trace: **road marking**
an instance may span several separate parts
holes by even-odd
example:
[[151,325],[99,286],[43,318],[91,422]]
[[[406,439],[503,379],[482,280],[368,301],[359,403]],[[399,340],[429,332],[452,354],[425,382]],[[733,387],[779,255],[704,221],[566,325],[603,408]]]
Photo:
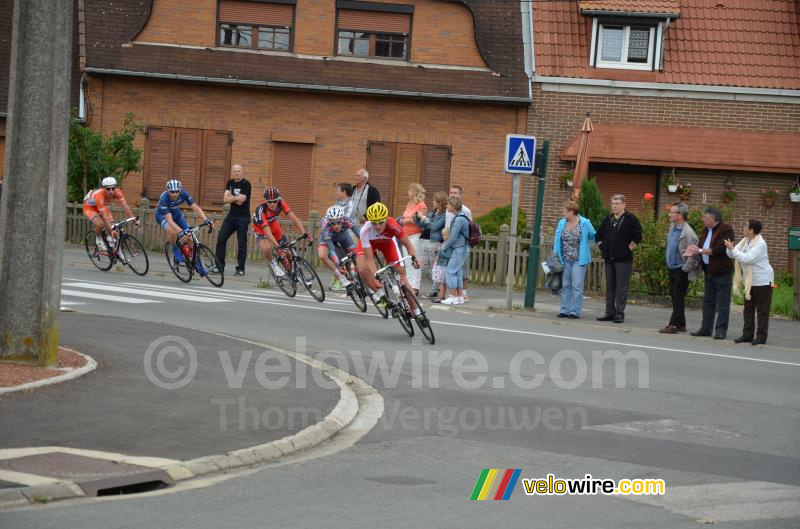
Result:
[[[295,298],[289,298],[282,293],[274,292],[276,293],[250,293],[246,291],[236,290],[221,290],[211,287],[194,287],[194,289],[204,289],[201,295],[208,295],[228,301],[252,301],[257,302],[265,299],[272,301],[290,299],[318,302],[310,296],[298,294]],[[144,283],[136,283],[130,282],[122,284],[138,287],[140,289],[158,289],[159,291],[182,292],[187,292],[179,287],[171,286],[170,287]],[[350,305],[352,302],[334,299],[326,294],[325,303],[340,305]]]
[[62,300],[61,303],[62,306],[75,306],[84,305],[87,303],[83,302],[73,301],[68,301]]
[[89,298],[95,300],[103,300],[134,304],[153,303],[163,303],[162,301],[116,296],[91,292],[84,292],[66,289],[62,287],[61,292],[62,296],[71,296],[85,298]]
[[101,290],[122,293],[134,294],[159,298],[165,298],[173,300],[181,300],[205,303],[215,303],[227,301],[228,300],[200,296],[175,293],[171,293],[147,290],[140,288],[137,289],[117,286],[112,284],[97,284],[82,282],[78,283],[65,283],[64,286],[94,290]]

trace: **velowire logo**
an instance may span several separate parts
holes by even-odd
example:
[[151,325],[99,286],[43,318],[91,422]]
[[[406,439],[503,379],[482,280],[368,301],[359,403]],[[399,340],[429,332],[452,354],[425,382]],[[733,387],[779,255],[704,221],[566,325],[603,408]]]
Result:
[[518,481],[521,473],[521,469],[483,469],[479,478],[473,490],[470,500],[508,500],[511,496]]

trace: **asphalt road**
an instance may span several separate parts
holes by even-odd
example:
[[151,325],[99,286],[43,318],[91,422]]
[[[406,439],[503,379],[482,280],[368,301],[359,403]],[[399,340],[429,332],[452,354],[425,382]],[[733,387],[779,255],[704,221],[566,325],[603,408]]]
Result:
[[[93,501],[0,513],[2,527],[127,527],[148,525],[170,527],[436,527],[501,525],[513,527],[695,527],[699,522],[715,522],[722,527],[798,527],[800,520],[800,359],[797,350],[768,346],[756,352],[734,352],[718,343],[601,327],[580,322],[554,323],[435,308],[429,310],[438,341],[434,347],[407,337],[395,321],[382,321],[371,308],[361,315],[347,299],[335,295],[321,305],[303,296],[291,301],[277,291],[253,288],[259,273],[251,268],[246,280],[230,280],[221,291],[200,280],[186,286],[157,268],[143,279],[124,271],[104,273],[88,268],[73,249],[64,261],[64,302],[73,310],[210,330],[323,358],[373,384],[384,395],[385,413],[378,425],[350,449],[314,460],[274,466],[198,489],[112,501]],[[664,479],[665,496],[527,496],[520,480],[510,501],[489,505],[467,501],[483,468],[519,468],[523,479],[565,478]],[[114,296],[118,299],[96,299],[90,293]],[[627,361],[614,361],[614,355],[627,355]]]

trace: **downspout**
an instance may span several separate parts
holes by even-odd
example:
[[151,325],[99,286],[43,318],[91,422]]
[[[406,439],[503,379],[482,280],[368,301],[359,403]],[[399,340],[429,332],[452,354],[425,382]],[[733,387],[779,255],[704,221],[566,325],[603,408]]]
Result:
[[520,4],[522,24],[522,34],[524,57],[524,65],[526,74],[529,80],[528,84],[529,92],[529,98],[532,98],[532,83],[535,70],[535,61],[533,45],[533,30],[531,4],[530,0],[521,0]]
[[662,31],[660,47],[661,48],[660,52],[659,61],[659,71],[663,71],[664,59],[664,54],[665,44],[668,28],[669,28],[671,19],[667,18]]

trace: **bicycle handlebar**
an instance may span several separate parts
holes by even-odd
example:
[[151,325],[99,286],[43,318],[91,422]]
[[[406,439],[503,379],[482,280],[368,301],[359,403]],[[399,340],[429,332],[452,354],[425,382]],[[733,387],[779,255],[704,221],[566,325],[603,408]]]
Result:
[[382,268],[376,271],[375,276],[376,280],[380,279],[380,275],[384,273],[387,270],[407,260],[415,260],[415,256],[407,256],[397,260],[389,263]]
[[140,217],[136,216],[127,219],[118,221],[112,224],[111,226],[113,230],[117,230],[120,226],[122,226],[131,222],[138,221]]

